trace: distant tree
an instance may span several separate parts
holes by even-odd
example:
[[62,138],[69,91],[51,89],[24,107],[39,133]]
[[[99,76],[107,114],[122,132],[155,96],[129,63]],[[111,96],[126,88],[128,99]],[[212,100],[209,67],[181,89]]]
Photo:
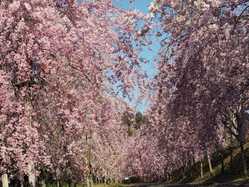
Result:
[[135,117],[135,123],[134,127],[135,129],[139,129],[142,127],[140,126],[147,125],[144,123],[148,122],[146,116],[144,115],[140,112],[136,112]]

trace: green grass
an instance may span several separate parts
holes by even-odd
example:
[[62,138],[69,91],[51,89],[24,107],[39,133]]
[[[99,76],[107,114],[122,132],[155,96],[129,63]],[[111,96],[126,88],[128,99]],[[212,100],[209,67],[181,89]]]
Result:
[[[102,183],[100,184],[94,184],[93,187],[125,187],[121,184],[117,183],[107,184]],[[53,183],[46,184],[46,187],[57,187],[57,185],[55,182]],[[80,184],[76,184],[76,187],[86,187],[86,184],[84,183]],[[62,187],[68,187],[71,186],[67,183],[62,183]]]
[[[180,183],[201,184],[223,183],[229,182],[234,183],[238,182],[249,181],[249,177],[244,177],[242,171],[242,167],[240,157],[241,159],[241,154],[239,146],[238,148],[233,149],[232,153],[233,161],[233,167],[231,167],[231,154],[229,154],[229,151],[224,150],[224,157],[223,161],[224,165],[224,171],[222,174],[222,168],[221,159],[217,156],[214,155],[212,160],[213,166],[213,175],[209,172],[207,160],[203,160],[204,168],[204,176],[205,177],[201,178],[200,173],[200,165],[199,161],[186,172],[192,175],[188,175],[184,178],[179,179],[181,180],[176,180],[173,182]],[[244,145],[244,148],[246,152],[247,158],[249,158],[249,142]]]

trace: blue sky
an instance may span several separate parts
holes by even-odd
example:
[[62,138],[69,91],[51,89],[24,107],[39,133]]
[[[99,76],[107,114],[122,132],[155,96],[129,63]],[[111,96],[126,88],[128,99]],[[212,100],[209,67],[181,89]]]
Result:
[[[151,43],[149,46],[143,47],[141,52],[140,53],[140,57],[144,59],[147,63],[142,65],[142,69],[147,75],[149,79],[151,79],[157,74],[157,70],[155,66],[155,59],[157,56],[158,52],[160,48],[160,42],[161,38],[156,37],[155,31],[156,33],[158,30],[157,28],[153,28],[154,34],[152,33],[148,38]],[[134,10],[139,11],[145,14],[149,14],[148,8],[152,0],[112,0],[113,4],[118,7],[123,9]],[[139,91],[139,89],[134,89],[132,100],[127,99],[129,98],[124,98],[120,93],[120,97],[122,98],[134,108],[135,110],[143,112],[148,108],[149,104],[149,100],[147,99],[146,99],[142,101],[138,99]],[[81,2],[87,1],[85,0],[78,0],[79,4]]]
[[129,0],[113,0],[113,2],[114,4],[119,6],[120,7],[127,9],[131,8],[132,9],[137,9],[145,13],[149,12],[148,11],[148,6],[152,0],[133,0],[132,3],[129,3]]
[[[154,35],[149,38],[151,40],[152,44],[148,47],[144,47],[140,55],[140,56],[148,61],[148,63],[144,64],[141,68],[146,72],[149,77],[149,78],[153,78],[157,73],[156,66],[155,68],[154,61],[160,48],[160,39],[158,38]],[[148,7],[150,4],[152,0],[133,0],[131,4],[128,2],[132,0],[113,0],[114,5],[125,9],[135,10],[143,12],[144,14],[148,14]],[[140,91],[136,90],[134,94],[134,97],[132,101],[126,101],[128,102],[137,110],[143,112],[147,109],[149,104],[149,100],[139,101],[136,98],[138,94],[136,94]]]
[[[150,62],[143,66],[143,68],[148,74],[151,79],[156,73],[156,69],[152,63],[157,54],[160,47],[160,42],[158,38],[154,36],[155,37],[151,37],[150,39],[152,43],[148,49],[148,47],[144,47],[142,52],[141,55],[141,56],[149,61]],[[113,0],[114,5],[125,9],[137,10],[143,12],[144,14],[148,14],[148,7],[150,4],[152,0],[133,0],[132,3],[130,3],[128,2],[132,0]]]

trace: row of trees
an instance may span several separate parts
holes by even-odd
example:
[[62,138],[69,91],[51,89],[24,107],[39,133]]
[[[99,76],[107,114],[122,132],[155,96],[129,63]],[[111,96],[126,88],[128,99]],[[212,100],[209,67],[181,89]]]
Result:
[[[248,43],[249,35],[249,22],[248,15],[249,1],[243,0],[226,1],[192,0],[188,1],[178,0],[161,0],[152,2],[150,9],[160,20],[162,28],[167,35],[163,42],[162,50],[159,56],[158,68],[159,72],[153,83],[153,87],[156,92],[152,101],[152,106],[149,113],[150,125],[138,135],[131,154],[137,159],[133,166],[133,171],[139,175],[149,179],[167,178],[173,171],[183,167],[183,174],[185,169],[197,162],[207,158],[211,175],[213,171],[211,157],[213,153],[229,147],[234,141],[241,149],[243,168],[240,169],[247,175],[247,161],[244,146],[248,132],[249,116],[248,112],[249,108],[249,47]],[[204,171],[200,170],[200,176]]]
[[125,94],[129,93],[134,84],[143,79],[138,67],[139,62],[133,49],[134,27],[136,20],[144,17],[136,13],[121,10],[113,6],[111,0],[89,1],[78,2],[73,0],[12,0],[2,0],[0,4],[0,173],[3,177],[3,185],[9,176],[19,187],[27,182],[34,186],[39,182],[46,180],[77,182],[87,181],[90,185],[92,177],[96,180],[119,179],[123,176],[124,160],[126,152],[125,144],[127,135],[126,129],[122,124],[122,115],[127,106],[124,102],[113,95],[117,90],[112,86],[114,85]]

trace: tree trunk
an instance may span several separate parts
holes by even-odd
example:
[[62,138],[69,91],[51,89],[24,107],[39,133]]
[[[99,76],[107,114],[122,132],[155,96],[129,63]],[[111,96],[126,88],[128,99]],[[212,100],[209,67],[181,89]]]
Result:
[[104,177],[104,186],[106,186],[107,182],[106,177]]
[[230,169],[232,172],[233,168],[233,150],[231,148],[230,161]]
[[31,187],[35,187],[36,185],[36,179],[34,166],[33,162],[30,162],[29,165],[29,171],[28,180],[29,184]]
[[46,187],[45,179],[44,181],[43,179],[41,183],[42,187]]
[[86,183],[87,187],[92,187],[93,186],[93,182],[91,177],[87,177],[86,181],[87,179]]
[[2,177],[2,187],[9,187],[8,175],[7,174],[3,174]]
[[22,179],[20,182],[21,187],[24,187],[24,183]]
[[185,178],[185,167],[183,166],[181,170],[182,175],[182,179]]
[[203,162],[201,160],[200,164],[200,168],[201,172],[200,170],[201,174],[201,178],[205,177],[204,176],[203,167]]
[[213,169],[211,159],[209,154],[207,154],[208,163],[209,167],[210,174],[213,175]]
[[90,187],[89,178],[87,176],[86,183],[86,187]]
[[240,143],[241,153],[241,157],[243,168],[243,173],[246,177],[248,173],[247,170],[247,162],[244,148],[243,143]]
[[224,166],[224,161],[222,157],[221,169],[221,173],[224,174],[224,169],[225,171]]
[[169,177],[167,172],[166,175],[166,181],[169,181]]
[[[36,185],[36,179],[35,170],[35,166],[33,161],[30,161],[28,165],[28,180],[29,184],[31,187],[35,187]],[[31,127],[33,122],[32,115],[32,92],[31,90],[31,95],[29,99],[30,99],[28,103],[25,106],[26,109],[29,116],[29,124]]]

